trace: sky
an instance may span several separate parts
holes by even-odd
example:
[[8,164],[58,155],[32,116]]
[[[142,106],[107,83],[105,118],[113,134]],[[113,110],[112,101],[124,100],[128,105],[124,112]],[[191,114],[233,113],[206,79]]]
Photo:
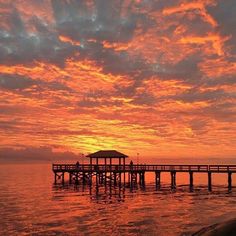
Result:
[[18,158],[26,159],[56,157],[72,157],[105,149],[115,149],[131,156],[136,156],[138,152],[140,157],[169,158],[232,158],[236,156],[236,36],[236,0],[230,0],[65,0],[0,0],[0,158],[7,160]]

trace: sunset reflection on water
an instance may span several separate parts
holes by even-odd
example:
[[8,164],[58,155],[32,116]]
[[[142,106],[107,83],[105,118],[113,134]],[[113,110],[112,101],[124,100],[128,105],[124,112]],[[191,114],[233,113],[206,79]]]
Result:
[[[217,222],[232,218],[236,216],[236,190],[234,187],[230,193],[227,188],[227,175],[223,174],[213,174],[213,191],[208,193],[207,184],[207,174],[194,174],[194,191],[190,193],[188,184],[189,180],[188,174],[181,174],[177,173],[177,188],[171,191],[170,184],[170,178],[169,174],[162,174],[161,180],[162,184],[160,190],[156,190],[153,174],[146,175],[146,179],[145,186],[136,185],[132,188],[106,185],[92,186],[79,184],[78,186],[70,185],[66,182],[64,186],[60,184],[56,185],[53,184],[53,175],[51,171],[51,165],[45,164],[34,164],[30,165],[0,165],[1,188],[0,197],[1,210],[0,215],[1,220],[0,229],[0,235],[25,235],[29,234],[50,235],[124,235],[189,235],[204,226]],[[235,183],[233,174],[233,187]]]

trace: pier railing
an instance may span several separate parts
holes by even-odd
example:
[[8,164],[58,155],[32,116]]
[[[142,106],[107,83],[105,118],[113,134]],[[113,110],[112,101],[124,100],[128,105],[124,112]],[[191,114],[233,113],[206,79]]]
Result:
[[148,165],[150,164],[144,165],[141,164],[137,165],[103,165],[101,164],[97,165],[81,164],[83,165],[69,164],[54,164],[53,163],[52,168],[54,172],[60,172],[81,171],[119,171],[123,172],[132,171],[146,171],[151,172],[155,171],[168,172],[174,171],[179,172],[230,172],[236,172],[236,165]]

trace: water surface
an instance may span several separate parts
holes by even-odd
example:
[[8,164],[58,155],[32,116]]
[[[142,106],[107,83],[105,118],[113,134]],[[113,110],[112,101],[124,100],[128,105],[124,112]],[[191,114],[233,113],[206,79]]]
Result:
[[[230,193],[227,188],[227,174],[213,174],[212,178],[213,184],[213,191],[208,193],[207,186],[207,174],[194,174],[194,191],[190,193],[188,183],[188,174],[181,174],[177,173],[177,188],[174,192],[170,187],[170,178],[169,174],[162,174],[162,185],[160,190],[156,190],[154,182],[154,176],[150,174],[146,176],[146,183],[145,187],[139,186],[133,189],[104,186],[97,188],[94,184],[92,187],[80,185],[76,187],[68,184],[64,186],[53,184],[53,175],[50,164],[12,164],[10,165],[0,165],[0,235],[98,235],[190,235],[202,227],[236,217],[236,190],[234,187]],[[236,184],[236,175],[233,174],[233,184]]]

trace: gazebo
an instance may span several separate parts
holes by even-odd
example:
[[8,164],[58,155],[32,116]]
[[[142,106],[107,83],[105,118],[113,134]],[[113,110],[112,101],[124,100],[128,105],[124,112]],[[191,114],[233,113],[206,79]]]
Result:
[[[85,156],[90,158],[90,164],[92,167],[93,163],[93,159],[97,160],[96,161],[96,165],[100,164],[99,163],[99,159],[104,159],[105,166],[110,165],[112,165],[112,160],[114,159],[119,160],[119,166],[124,165],[125,165],[125,158],[129,157],[128,156],[115,150],[101,150],[94,153]],[[109,163],[107,163],[107,158],[109,161]]]

